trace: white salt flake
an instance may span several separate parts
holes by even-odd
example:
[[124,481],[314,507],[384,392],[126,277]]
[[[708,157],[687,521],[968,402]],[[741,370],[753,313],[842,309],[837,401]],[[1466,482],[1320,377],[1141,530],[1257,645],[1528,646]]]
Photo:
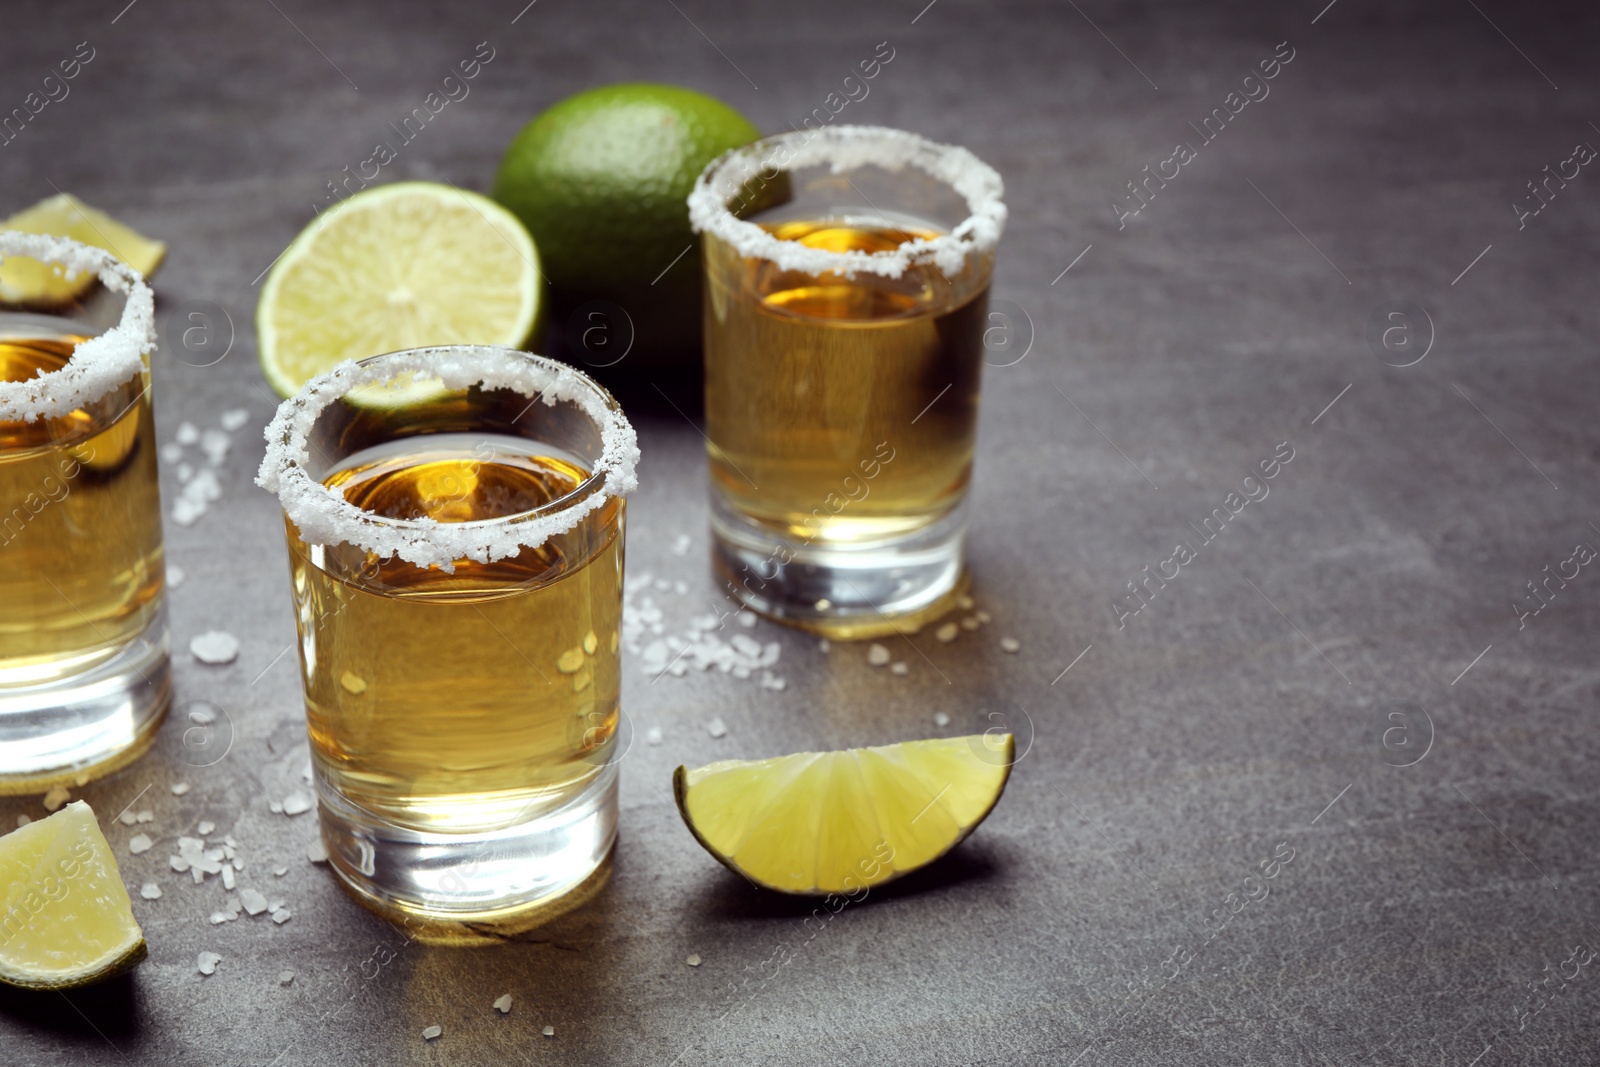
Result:
[[279,973],[278,980],[280,986],[289,986],[293,981],[295,976],[295,972],[291,970],[286,970]]
[[989,624],[992,620],[992,616],[986,611],[980,609],[974,613],[980,624],[985,625]]
[[162,444],[158,449],[159,458],[164,462],[170,465],[175,465],[182,461],[184,453],[182,445],[174,441]]
[[941,711],[934,714],[934,721],[937,726],[941,727],[945,727],[949,725],[951,721],[950,717],[945,713]]
[[286,907],[278,907],[272,911],[270,917],[274,923],[281,925],[287,922],[291,917],[291,911]]
[[970,595],[962,594],[957,599],[957,606],[962,610],[973,610],[975,603]]
[[976,616],[969,616],[962,619],[960,623],[961,628],[969,632],[975,631],[979,628],[980,623]]
[[188,714],[190,722],[197,725],[209,725],[215,722],[216,716],[215,709],[208,704],[196,702],[191,708]]
[[167,564],[166,569],[166,582],[169,589],[176,589],[182,585],[186,576],[185,572],[182,567],[175,564]]
[[196,827],[196,832],[203,837],[207,836],[214,832],[216,827],[214,822],[207,820],[201,820]]
[[269,810],[273,813],[282,813],[283,808],[281,802],[275,799],[269,801]]
[[187,446],[196,444],[199,440],[200,436],[198,428],[188,421],[180,422],[175,434],[175,441],[180,445]]
[[273,873],[275,877],[281,877],[285,875],[288,870],[287,866],[278,866],[273,868]]
[[555,1030],[553,1026],[546,1025],[541,1031],[542,1035],[548,1038],[553,1038],[555,1034]]
[[783,691],[786,687],[786,679],[764,672],[760,680],[760,688],[776,691]]
[[190,785],[185,782],[179,782],[173,784],[170,788],[171,795],[180,796],[187,794],[190,789]]
[[707,725],[707,730],[710,736],[715,739],[719,739],[726,735],[728,731],[725,722],[719,717],[712,719]]
[[256,916],[268,910],[266,897],[259,891],[253,888],[245,888],[239,891],[239,901],[244,910],[251,916]]
[[753,612],[748,610],[743,610],[738,618],[739,624],[746,629],[753,628],[757,625],[758,619],[757,615]]
[[210,914],[209,921],[212,925],[220,925],[229,921],[231,917],[226,911],[218,911]]
[[658,727],[650,727],[646,733],[646,740],[649,745],[658,745],[662,743],[663,737],[662,730]]
[[195,470],[193,466],[187,463],[180,463],[176,469],[176,475],[180,483],[186,483],[193,477]]
[[284,798],[282,805],[284,815],[292,816],[300,814],[310,810],[313,805],[312,799],[303,793],[295,792]]
[[152,841],[148,835],[141,833],[133,836],[129,841],[128,847],[130,852],[135,855],[141,854],[150,850],[153,845]]
[[143,810],[138,813],[137,818],[137,822],[141,824],[147,824],[153,822],[154,816],[152,811],[148,810]]
[[513,998],[511,993],[505,993],[494,1001],[492,1007],[504,1015],[508,1014],[511,1009]]
[[692,544],[692,538],[687,534],[679,534],[675,539],[670,549],[674,555],[681,558],[687,556]]
[[959,632],[959,628],[957,624],[952,622],[940,626],[935,632],[936,639],[942,643],[948,643],[954,641]]
[[152,900],[159,899],[163,894],[158,884],[154,882],[146,882],[141,885],[140,893],[141,899]]
[[824,638],[819,641],[818,646],[819,651],[824,654],[828,654],[831,649],[831,643],[828,639]]
[[892,658],[889,649],[881,644],[875,643],[868,647],[867,661],[871,666],[880,667],[889,664]]
[[180,496],[172,507],[171,517],[177,525],[185,527],[192,525],[208,511],[206,504],[202,501],[191,499],[185,496]]
[[19,814],[16,819],[16,825],[18,829],[29,824],[32,820],[25,814]]
[[221,875],[224,889],[231,892],[235,887],[235,869],[230,865],[222,868]]
[[205,455],[209,464],[213,467],[218,467],[223,463],[231,443],[227,433],[217,429],[209,428],[202,432],[200,439],[200,449]]
[[219,423],[222,429],[230,433],[235,432],[242,428],[249,419],[249,412],[245,409],[231,409],[222,413],[219,419]]
[[117,818],[123,825],[132,826],[138,822],[137,814],[129,810],[122,812]]
[[890,669],[893,674],[903,677],[909,675],[909,667],[904,661],[896,661],[890,665]]
[[702,962],[700,955],[696,954],[690,954],[686,960],[686,964],[691,967],[699,967]]
[[306,854],[308,861],[314,864],[321,864],[329,862],[323,841],[319,837],[311,841],[306,848]]
[[1000,639],[999,643],[1001,650],[1012,655],[1020,651],[1021,646],[1019,641],[1013,637],[1005,636]]
[[237,656],[240,645],[238,639],[230,633],[223,631],[208,631],[192,638],[189,645],[192,655],[200,662],[213,665],[231,664]]
[[57,785],[50,788],[44,796],[43,804],[47,811],[54,812],[60,809],[71,799],[69,791],[63,786]]
[[432,1040],[436,1039],[442,1035],[442,1027],[438,1025],[431,1025],[422,1030],[422,1037],[426,1040]]
[[214,952],[203,951],[198,954],[197,961],[197,969],[200,974],[208,976],[214,974],[217,966],[222,961],[222,956]]

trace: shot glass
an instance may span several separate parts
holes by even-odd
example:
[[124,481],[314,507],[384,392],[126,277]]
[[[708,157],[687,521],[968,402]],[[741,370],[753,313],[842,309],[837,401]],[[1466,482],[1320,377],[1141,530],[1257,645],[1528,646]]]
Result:
[[448,921],[498,921],[548,904],[584,883],[608,856],[615,834],[625,493],[634,489],[638,451],[633,430],[614,400],[583,373],[540,356],[494,347],[452,346],[397,352],[343,365],[309,382],[270,423],[258,484],[278,495],[284,510],[305,700],[322,834],[332,866],[349,888],[382,910]]
[[779,135],[727,153],[705,169],[689,199],[691,223],[703,235],[705,408],[710,474],[714,569],[731,594],[764,615],[833,637],[864,637],[914,627],[944,612],[960,591],[988,298],[993,260],[1006,215],[999,174],[966,150],[885,128],[844,126]]
[[165,573],[155,441],[151,415],[149,359],[156,343],[151,292],[138,273],[103,251],[63,238],[0,232],[0,257],[6,270],[62,279],[92,274],[103,284],[86,299],[41,311],[12,306],[0,309],[0,793],[31,793],[58,783],[82,782],[131,762],[148,747],[171,701],[165,604]]

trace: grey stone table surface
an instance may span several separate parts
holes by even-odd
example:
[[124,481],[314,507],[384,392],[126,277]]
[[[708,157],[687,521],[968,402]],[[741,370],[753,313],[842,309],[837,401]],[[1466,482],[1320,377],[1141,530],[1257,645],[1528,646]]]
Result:
[[[0,111],[10,113],[85,41],[93,59],[0,153],[4,212],[65,189],[171,244],[156,281],[164,338],[155,365],[160,440],[243,407],[218,502],[194,525],[167,524],[178,707],[147,758],[78,792],[100,812],[129,884],[160,883],[159,900],[134,899],[151,957],[129,980],[65,997],[0,994],[0,1062],[11,1064],[1167,1064],[1597,1063],[1596,732],[1600,575],[1567,559],[1600,539],[1600,385],[1594,357],[1600,180],[1576,145],[1600,145],[1594,8],[1483,0],[985,4],[970,0],[754,5],[708,0],[360,5],[283,0],[8,3],[0,40]],[[382,174],[486,189],[504,143],[539,108],[591,84],[636,79],[675,81],[720,95],[772,132],[800,123],[886,40],[895,58],[836,120],[896,125],[969,146],[1004,173],[1011,213],[993,293],[1005,318],[987,369],[969,552],[975,597],[995,622],[944,645],[927,632],[894,644],[908,677],[869,667],[860,644],[833,647],[763,622],[751,634],[781,643],[781,693],[714,672],[656,681],[628,665],[620,843],[608,883],[591,902],[518,941],[470,950],[415,943],[357,906],[305,854],[316,816],[273,813],[270,803],[305,788],[306,750],[281,523],[274,500],[250,483],[274,398],[260,381],[251,326],[258,278],[350,167],[484,40],[495,58]],[[823,921],[747,887],[694,846],[668,795],[674,765],[982,730],[1005,721],[1027,745],[1002,804],[977,834],[938,866]],[[703,440],[684,411],[634,405],[644,455],[628,538],[628,572],[669,582],[651,594],[673,626],[722,602],[707,569]],[[247,883],[287,900],[292,919],[208,923],[225,892],[175,876],[166,859],[203,819],[237,840]],[[184,317],[202,301],[232,318],[232,351],[211,366],[183,346]],[[208,668],[185,650],[210,628],[240,636],[237,662]],[[153,850],[133,856],[117,812],[150,809]],[[1293,456],[1247,505],[1245,475],[1277,451]],[[1138,601],[1127,584],[1163,570],[1181,541],[1195,554]],[[0,799],[0,820],[45,813],[37,797]],[[221,709],[211,735],[189,734],[194,701]],[[1243,508],[1208,542],[1203,520]],[[195,971],[201,950],[223,957],[212,977]]]

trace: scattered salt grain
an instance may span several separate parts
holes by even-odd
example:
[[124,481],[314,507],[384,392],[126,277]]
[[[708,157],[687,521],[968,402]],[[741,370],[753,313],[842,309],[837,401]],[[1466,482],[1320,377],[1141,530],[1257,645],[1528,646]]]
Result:
[[690,954],[686,960],[686,964],[691,967],[698,967],[701,965],[702,961],[701,957],[697,954]]
[[987,611],[981,610],[975,611],[975,616],[978,620],[980,624],[985,625],[989,624],[992,620],[992,616]]
[[285,815],[292,816],[300,814],[310,810],[312,806],[312,799],[303,793],[295,792],[284,798],[282,805],[282,810]]
[[267,900],[261,892],[253,888],[245,888],[240,891],[239,898],[242,907],[250,916],[256,916],[267,910]]
[[288,870],[287,866],[278,866],[273,868],[273,873],[275,877],[281,877],[285,875]]
[[270,917],[274,923],[281,925],[287,922],[291,917],[291,911],[286,907],[278,907],[272,911]]
[[203,837],[207,836],[214,832],[216,826],[213,821],[203,820],[196,825],[196,831]]
[[584,665],[584,649],[579,646],[573,646],[560,654],[557,661],[557,668],[561,673],[570,674],[577,672]]
[[162,892],[158,884],[153,882],[146,882],[141,885],[140,894],[141,898],[148,900],[153,900],[158,899],[162,896]]
[[235,887],[235,867],[231,866],[224,866],[221,871],[222,882],[225,890],[232,891]]
[[824,638],[819,641],[818,646],[819,651],[824,654],[828,654],[831,650],[831,643],[828,639]]
[[349,692],[355,695],[359,695],[367,690],[367,684],[363,678],[346,669],[342,674],[340,680],[341,686]]
[[1019,641],[1013,637],[1005,636],[1000,639],[999,643],[1001,650],[1009,654],[1014,654],[1020,651],[1021,646]]
[[16,821],[17,829],[32,823],[30,817],[24,814],[18,814]]
[[963,594],[957,598],[957,606],[962,610],[971,610],[976,602],[968,595]]
[[137,822],[141,824],[151,823],[154,818],[153,812],[146,810],[138,812],[137,818]]
[[783,691],[786,687],[786,679],[773,675],[768,672],[764,672],[760,680],[760,684],[761,688],[774,691]]
[[296,973],[290,970],[286,970],[279,973],[278,980],[280,986],[289,986],[293,981]]
[[47,811],[54,812],[60,809],[70,800],[70,793],[65,787],[58,785],[49,789],[43,799],[43,804]]
[[746,629],[753,628],[757,625],[758,619],[754,612],[745,609],[738,617],[739,624]]
[[542,1035],[548,1038],[553,1038],[555,1034],[555,1030],[553,1026],[546,1025],[541,1031]]
[[220,665],[230,663],[236,658],[240,647],[238,639],[230,633],[223,631],[209,631],[191,638],[189,647],[192,654],[200,662],[213,665]]
[[183,447],[175,442],[168,442],[161,445],[158,450],[159,457],[164,462],[170,465],[174,465],[180,462],[183,456]]
[[329,861],[323,841],[319,837],[309,842],[305,850],[308,861],[314,864],[323,864]]
[[941,727],[945,727],[949,725],[951,721],[950,717],[945,712],[937,712],[934,716],[934,721],[937,726]]
[[898,661],[890,664],[890,669],[893,674],[903,677],[909,675],[909,667],[904,661]]
[[870,665],[877,667],[888,665],[892,657],[886,646],[875,643],[868,648],[867,661]]
[[211,427],[201,433],[199,444],[201,450],[205,455],[209,464],[213,467],[221,466],[230,447],[230,438],[226,432]]
[[243,427],[249,419],[249,412],[244,409],[232,409],[222,413],[219,419],[219,423],[222,429],[230,433],[235,432]]
[[969,616],[961,620],[960,625],[962,629],[971,632],[975,631],[979,628],[980,623],[976,616]]
[[222,955],[213,952],[203,951],[198,954],[197,961],[197,969],[200,974],[208,976],[215,973],[217,965],[222,961]]
[[512,994],[506,993],[495,1000],[492,1005],[494,1009],[498,1011],[502,1014],[508,1014],[511,1009],[513,999]]
[[662,730],[658,727],[650,727],[646,733],[646,740],[649,745],[658,745],[662,743],[663,737]]
[[215,722],[215,710],[210,705],[202,703],[196,703],[191,709],[188,715],[190,721],[197,725],[209,725]]
[[727,727],[722,718],[718,717],[712,719],[707,725],[707,730],[710,736],[715,739],[719,739],[727,734]]
[[130,840],[128,846],[130,853],[138,855],[148,851],[153,847],[153,843],[148,835],[142,833],[133,836]]
[[200,438],[198,428],[188,421],[183,421],[178,427],[175,434],[175,441],[180,445],[186,446],[196,444]]
[[118,816],[118,820],[124,825],[131,826],[137,824],[137,815],[129,809],[123,812]]
[[190,789],[190,785],[185,782],[179,782],[173,784],[170,788],[171,795],[180,796],[187,794]]
[[431,1025],[422,1030],[422,1037],[426,1040],[434,1040],[441,1036],[442,1032],[442,1027],[438,1025]]
[[282,802],[275,800],[269,800],[269,811],[276,814],[282,813]]
[[193,476],[195,472],[194,467],[187,463],[179,463],[176,469],[176,475],[180,483],[187,483]]
[[186,576],[183,568],[174,564],[168,564],[166,567],[166,582],[169,589],[176,589],[183,584]]
[[952,622],[941,626],[935,631],[935,638],[942,643],[948,643],[954,641],[959,632],[959,628],[957,624]]
[[692,538],[687,534],[679,534],[675,539],[670,549],[674,555],[681,558],[687,556],[692,544]]
[[213,925],[220,925],[230,921],[231,917],[228,912],[220,911],[210,913],[209,922]]

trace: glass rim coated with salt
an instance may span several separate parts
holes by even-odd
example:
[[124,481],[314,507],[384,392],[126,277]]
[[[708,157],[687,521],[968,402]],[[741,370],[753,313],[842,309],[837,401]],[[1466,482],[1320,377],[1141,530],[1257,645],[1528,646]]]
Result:
[[705,169],[689,199],[691,223],[703,240],[706,434],[711,481],[713,565],[726,590],[757,612],[832,637],[856,638],[915,628],[948,610],[965,586],[963,550],[993,257],[1006,219],[1000,175],[967,150],[887,128],[843,126],[778,135],[728,153]]
[[107,252],[67,238],[8,231],[0,234],[0,258],[22,269],[0,284],[0,300],[16,299],[56,269],[64,280],[90,275],[90,288],[64,304],[36,302],[0,311],[0,793],[37,792],[53,784],[77,784],[124,766],[148,748],[171,701],[161,520],[148,361],[156,346],[152,293],[139,274]]
[[358,895],[396,912],[465,921],[524,911],[562,896],[596,873],[614,841],[624,495],[634,488],[637,448],[632,428],[607,392],[573,368],[524,352],[484,346],[444,346],[383,355],[335,368],[284,403],[267,431],[268,449],[258,481],[283,503],[309,731],[324,839],[335,870]]

